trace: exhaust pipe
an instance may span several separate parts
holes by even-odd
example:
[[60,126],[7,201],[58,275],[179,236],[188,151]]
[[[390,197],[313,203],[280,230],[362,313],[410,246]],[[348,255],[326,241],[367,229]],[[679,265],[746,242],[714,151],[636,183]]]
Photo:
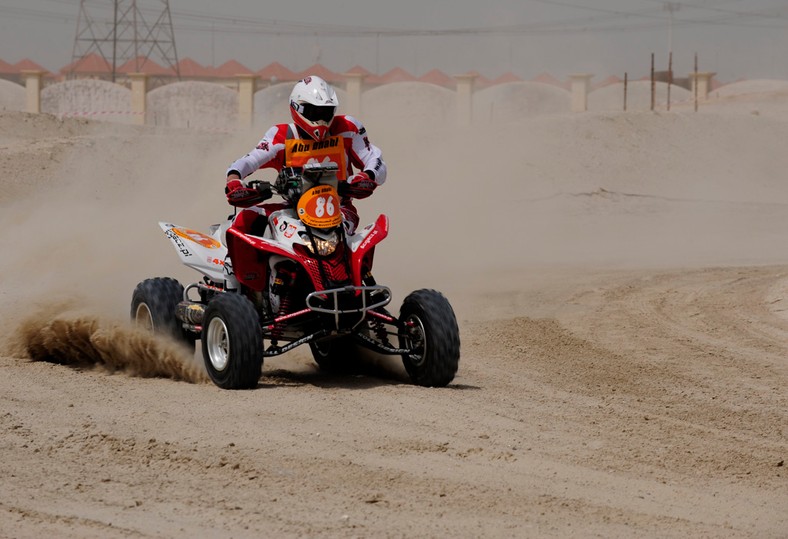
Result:
[[196,326],[202,325],[202,321],[204,316],[205,308],[204,304],[188,301],[183,301],[177,304],[176,309],[175,316],[184,323]]

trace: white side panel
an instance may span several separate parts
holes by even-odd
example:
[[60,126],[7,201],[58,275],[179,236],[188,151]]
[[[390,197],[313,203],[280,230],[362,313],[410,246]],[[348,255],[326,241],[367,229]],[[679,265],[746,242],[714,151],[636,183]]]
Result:
[[304,224],[296,217],[295,212],[291,209],[286,209],[273,212],[269,218],[269,226],[266,232],[266,236],[270,235],[270,239],[280,247],[289,251],[293,252],[293,244],[304,244],[298,233],[305,230]]
[[160,227],[164,230],[166,237],[171,241],[183,264],[196,270],[217,282],[223,282],[225,278],[224,271],[224,266],[227,250],[221,240],[222,227],[215,231],[213,235],[209,235],[184,227],[164,222],[159,222]]

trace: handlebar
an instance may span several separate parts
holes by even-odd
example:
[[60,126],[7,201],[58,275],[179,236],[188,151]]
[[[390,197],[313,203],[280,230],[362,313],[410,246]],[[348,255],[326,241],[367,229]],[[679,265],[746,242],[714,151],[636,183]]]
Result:
[[247,182],[248,187],[257,191],[261,198],[261,201],[268,200],[273,196],[274,188],[270,182],[258,180],[254,179]]
[[254,179],[245,181],[247,187],[256,191],[259,195],[259,203],[269,199],[276,193],[292,203],[296,203],[303,187],[303,182],[314,184],[322,182],[332,182],[336,188],[336,174],[339,168],[333,163],[309,163],[301,167],[285,167],[279,173],[275,183]]

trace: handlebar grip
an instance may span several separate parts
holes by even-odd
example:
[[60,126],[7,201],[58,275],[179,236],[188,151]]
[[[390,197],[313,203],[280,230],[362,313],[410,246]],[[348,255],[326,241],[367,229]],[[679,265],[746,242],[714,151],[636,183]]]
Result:
[[254,186],[260,195],[262,200],[266,200],[270,199],[273,195],[273,191],[272,186],[270,182],[260,182]]

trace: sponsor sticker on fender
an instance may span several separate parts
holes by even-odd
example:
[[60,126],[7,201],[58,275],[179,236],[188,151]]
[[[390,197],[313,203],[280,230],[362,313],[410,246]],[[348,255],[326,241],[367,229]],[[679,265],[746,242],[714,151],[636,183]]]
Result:
[[180,237],[193,242],[210,249],[217,249],[221,246],[220,242],[209,236],[200,232],[189,229],[173,227],[171,230],[175,234]]
[[336,227],[340,225],[342,220],[339,203],[339,199],[335,187],[328,185],[322,185],[310,189],[303,194],[299,200],[297,207],[297,213],[302,222],[311,227],[323,229]]

